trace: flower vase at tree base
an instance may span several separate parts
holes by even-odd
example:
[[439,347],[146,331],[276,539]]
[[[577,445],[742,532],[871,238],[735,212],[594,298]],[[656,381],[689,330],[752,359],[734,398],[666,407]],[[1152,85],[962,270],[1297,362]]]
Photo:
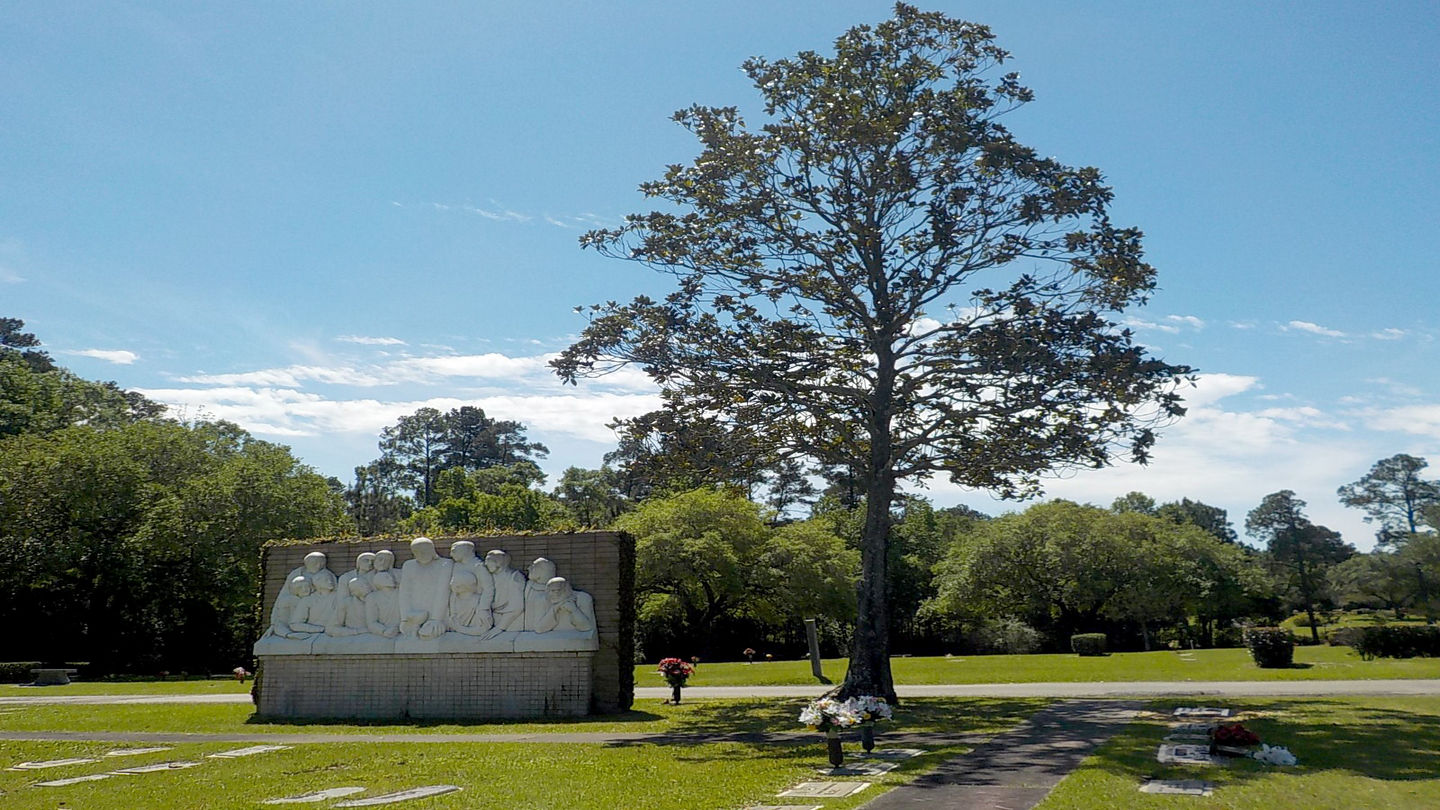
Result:
[[863,750],[867,754],[873,751],[875,745],[874,736],[874,725],[871,721],[861,724],[860,731],[860,737]]
[[837,730],[833,728],[826,729],[826,739],[828,758],[830,763],[833,767],[838,768],[842,766],[844,761],[844,756],[840,738]]

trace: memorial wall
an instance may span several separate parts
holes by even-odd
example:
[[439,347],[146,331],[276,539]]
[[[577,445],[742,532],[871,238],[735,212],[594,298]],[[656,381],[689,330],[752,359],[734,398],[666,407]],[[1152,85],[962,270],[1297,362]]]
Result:
[[429,538],[273,544],[265,549],[263,605],[265,625],[254,649],[260,669],[256,701],[260,715],[277,718],[468,719],[570,716],[626,710],[632,701],[634,547],[627,536],[609,531],[555,535]]

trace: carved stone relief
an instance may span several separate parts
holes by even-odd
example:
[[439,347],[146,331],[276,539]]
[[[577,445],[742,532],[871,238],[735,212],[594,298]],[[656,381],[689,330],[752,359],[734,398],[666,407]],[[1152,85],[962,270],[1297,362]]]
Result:
[[575,590],[544,556],[531,563],[527,573],[515,568],[507,551],[495,549],[478,558],[472,541],[455,541],[449,558],[439,556],[432,540],[422,537],[411,542],[412,558],[396,569],[393,551],[359,554],[353,569],[337,578],[323,553],[313,552],[287,577],[286,584],[271,607],[269,627],[255,646],[255,655],[358,654],[469,652],[592,651],[598,649],[594,602],[589,593]]

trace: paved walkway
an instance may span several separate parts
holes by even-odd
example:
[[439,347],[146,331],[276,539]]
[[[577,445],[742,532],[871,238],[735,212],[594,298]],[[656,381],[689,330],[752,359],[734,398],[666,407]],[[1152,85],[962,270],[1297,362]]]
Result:
[[[1173,696],[1228,696],[1232,697],[1440,695],[1440,679],[1394,679],[1384,680],[1236,681],[1033,683],[1005,684],[908,685],[897,686],[899,697],[1014,697],[1103,698]],[[47,691],[33,695],[0,697],[0,705],[197,704],[232,704],[252,702],[248,693],[193,695],[65,695],[62,687],[45,687]],[[835,687],[818,685],[804,686],[687,687],[684,693],[687,699],[815,697]],[[640,687],[635,690],[637,700],[662,700],[670,698],[669,687]]]
[[1098,747],[1134,719],[1142,704],[1134,701],[1069,700],[1040,711],[1021,727],[997,736],[968,753],[942,764],[937,770],[893,790],[864,805],[864,810],[910,810],[914,808],[944,808],[948,810],[1027,810],[1042,801],[1056,785]]

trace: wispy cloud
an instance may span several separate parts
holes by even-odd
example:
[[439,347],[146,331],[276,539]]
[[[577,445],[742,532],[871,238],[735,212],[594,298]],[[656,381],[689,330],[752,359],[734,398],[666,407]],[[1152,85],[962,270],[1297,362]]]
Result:
[[1203,329],[1207,323],[1202,319],[1192,315],[1168,315],[1157,321],[1148,320],[1132,316],[1128,316],[1121,321],[1122,325],[1138,330],[1158,331],[1169,334],[1177,334],[1187,328],[1196,330]]
[[4,265],[0,265],[0,283],[9,284],[16,284],[25,282],[27,280],[17,272]]
[[[523,224],[539,221],[551,226],[563,229],[593,229],[613,226],[614,221],[590,212],[584,212],[577,214],[529,213],[513,209],[491,198],[484,207],[469,203],[455,203],[433,202],[429,203],[430,208],[440,213],[459,212],[472,214],[490,221]],[[400,208],[407,208],[404,204],[392,200],[391,205]]]
[[1345,332],[1328,328],[1312,322],[1297,320],[1291,320],[1281,328],[1286,331],[1294,331],[1335,338],[1343,338],[1348,336]]
[[405,341],[397,338],[389,337],[374,337],[353,335],[337,336],[334,340],[362,345],[389,346],[407,345]]
[[64,352],[68,354],[89,357],[120,365],[131,365],[139,359],[139,355],[133,351],[122,350],[85,349]]
[[1369,337],[1379,340],[1398,340],[1403,338],[1410,334],[1405,330],[1394,328],[1387,328],[1370,333]]

